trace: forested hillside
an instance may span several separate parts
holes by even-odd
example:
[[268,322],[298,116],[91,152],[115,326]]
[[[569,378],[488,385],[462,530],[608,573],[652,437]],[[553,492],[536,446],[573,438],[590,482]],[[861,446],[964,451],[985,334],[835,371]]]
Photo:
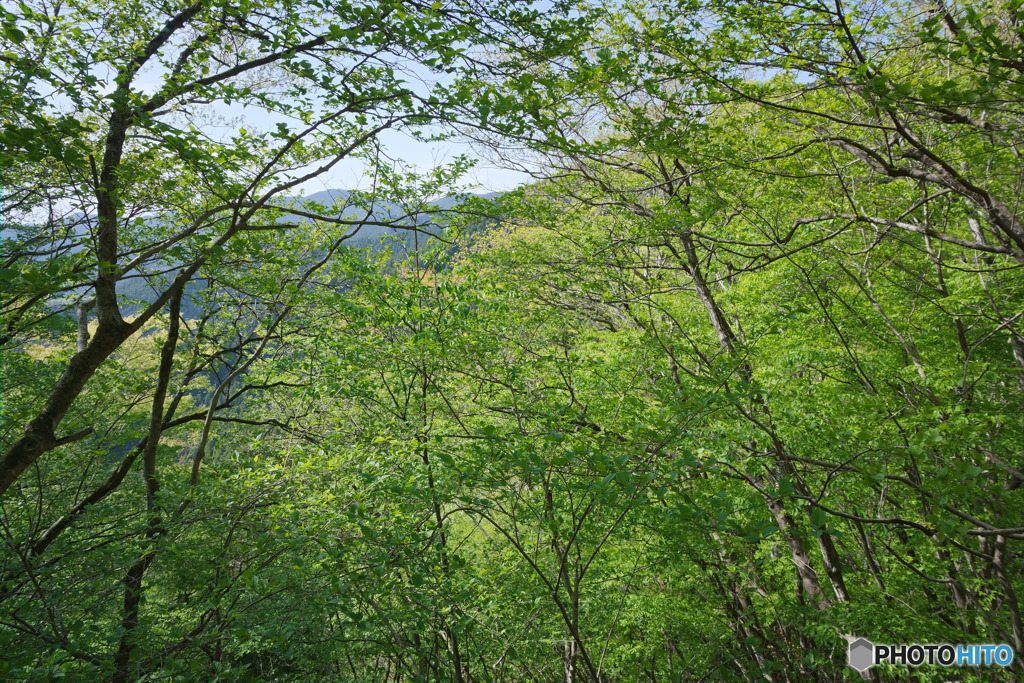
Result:
[[[1024,350],[1021,267],[1024,262],[1024,7],[1019,0],[826,1],[642,0],[637,3],[441,0],[437,2],[28,0],[3,4],[0,52],[0,397],[0,680],[444,682],[1015,681],[1024,674]],[[471,142],[476,155],[533,176],[518,189],[482,196],[464,181],[473,158],[415,171],[388,142],[393,129],[425,142]],[[898,662],[850,668],[847,649],[860,637],[877,644],[998,644],[1011,658],[960,666]],[[365,167],[364,189],[317,192],[343,163]]]

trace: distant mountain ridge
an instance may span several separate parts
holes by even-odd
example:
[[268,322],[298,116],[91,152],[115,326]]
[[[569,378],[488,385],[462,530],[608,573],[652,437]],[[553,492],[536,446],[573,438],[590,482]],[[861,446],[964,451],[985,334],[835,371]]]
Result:
[[[338,199],[345,198],[352,194],[351,190],[341,189],[328,189],[302,197],[286,197],[285,202],[298,201],[301,205],[307,203],[316,203],[328,205],[336,203]],[[388,202],[379,202],[379,210],[368,216],[369,220],[382,221],[400,216],[404,213],[396,203]],[[395,230],[377,226],[366,226],[359,231],[359,238],[378,239],[386,233],[397,234]],[[460,204],[463,196],[446,196],[428,202],[429,205],[441,209],[450,209]],[[16,229],[0,224],[0,239],[16,239]],[[68,214],[65,219],[65,223],[72,224],[78,222],[85,214],[79,211]],[[500,197],[504,192],[491,192],[470,197],[487,200]],[[351,206],[351,211],[338,217],[362,217],[362,212]]]
[[[405,231],[401,228],[394,228],[377,225],[365,225],[360,228],[358,232],[352,239],[351,245],[377,244],[385,235],[396,236]],[[334,204],[340,199],[344,199],[351,195],[351,191],[342,189],[328,189],[300,198],[303,203],[318,203],[326,205]],[[381,202],[374,207],[379,207],[366,219],[381,222],[404,215],[404,210],[395,202]],[[445,196],[428,202],[429,206],[444,210],[450,209],[460,204],[466,195],[460,196]],[[337,217],[350,218],[363,218],[363,212],[354,206]],[[488,200],[500,197],[503,192],[492,192],[469,196],[479,199]]]
[[[375,250],[381,248],[382,238],[393,237],[399,241],[392,247],[400,252],[404,246],[407,251],[412,249],[412,233],[402,228],[368,224],[362,226],[346,243],[349,247],[356,248],[370,247]],[[157,293],[141,278],[131,278],[117,282],[117,290],[124,314],[131,315],[142,307],[142,303],[131,304],[124,300],[135,300],[148,304],[156,299]],[[304,197],[284,198],[289,202],[295,201],[300,207],[305,204],[332,205],[352,194],[348,189],[327,189]],[[375,205],[375,211],[365,218],[370,221],[381,222],[397,219],[406,213],[398,203],[382,202]],[[427,203],[431,206],[442,210],[454,208],[465,199],[467,195],[442,197]],[[190,283],[184,304],[187,318],[193,314],[192,293],[203,286],[197,283]],[[357,207],[352,206],[336,215],[340,218],[358,219],[364,217],[365,213]],[[17,240],[17,229],[0,225],[0,240]],[[468,196],[477,199],[489,200],[502,196],[501,191],[484,194]],[[85,214],[77,211],[64,219],[70,224],[78,222]],[[79,244],[70,248],[71,253],[79,252],[86,247]],[[159,225],[160,218],[152,216],[149,220],[155,225]],[[298,216],[286,217],[281,220],[304,220]]]

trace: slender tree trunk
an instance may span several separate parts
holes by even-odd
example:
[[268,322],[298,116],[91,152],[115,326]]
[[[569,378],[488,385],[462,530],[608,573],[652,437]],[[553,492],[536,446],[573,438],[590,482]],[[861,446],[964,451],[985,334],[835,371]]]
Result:
[[[446,578],[450,576],[450,565],[447,553],[446,535],[443,529],[443,518],[439,498],[437,494],[429,455],[426,436],[420,438],[421,458],[426,469],[432,505],[438,537],[438,546],[442,571]],[[465,683],[464,677],[465,673],[457,635],[452,630],[450,626],[446,623],[444,630],[454,673],[456,683]],[[423,401],[422,411],[424,435],[426,431],[427,410],[426,399],[428,394],[429,384],[426,368],[422,368],[421,400]],[[452,617],[450,612],[444,616],[446,622]]]
[[[157,385],[152,404],[149,430],[146,446],[143,452],[143,471],[146,490],[146,507],[150,517],[145,536],[149,544],[164,532],[156,498],[160,486],[156,474],[156,455],[162,429],[164,404],[169,384],[179,332],[181,293],[180,288],[170,301],[170,318],[167,338],[162,346]],[[118,649],[114,657],[114,672],[111,683],[122,683],[129,679],[131,654],[135,643],[135,630],[138,624],[139,610],[145,573],[155,557],[155,549],[150,549],[128,569],[124,582],[123,614],[121,624],[122,634]]]
[[[813,603],[820,609],[828,609],[832,604],[822,590],[812,563],[803,546],[802,534],[780,498],[766,496],[768,507],[781,531],[787,539],[801,584]],[[687,230],[678,234],[685,254],[684,262],[718,339],[722,351],[731,357],[736,358],[736,338],[726,317],[717,303],[701,269],[692,237]],[[849,595],[843,579],[840,560],[830,535],[823,532],[818,538],[818,543],[826,570],[838,601],[845,602],[849,600]],[[776,484],[784,478],[791,482],[795,491],[805,499],[810,499],[810,492],[788,458],[783,445],[772,431],[768,431],[774,453],[774,468],[773,477]],[[752,369],[745,363],[740,363],[739,372],[744,380],[749,383],[752,378]],[[765,421],[757,420],[758,426],[764,429],[768,426]]]

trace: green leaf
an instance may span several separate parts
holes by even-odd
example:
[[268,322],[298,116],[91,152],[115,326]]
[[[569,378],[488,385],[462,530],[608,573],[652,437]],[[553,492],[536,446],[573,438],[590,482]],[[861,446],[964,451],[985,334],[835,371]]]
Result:
[[16,44],[20,44],[25,40],[26,36],[20,29],[12,25],[4,25],[4,32],[8,39]]

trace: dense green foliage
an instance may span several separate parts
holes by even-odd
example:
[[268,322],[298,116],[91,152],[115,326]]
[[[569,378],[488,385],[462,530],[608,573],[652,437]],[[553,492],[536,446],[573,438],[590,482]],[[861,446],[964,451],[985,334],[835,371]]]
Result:
[[[856,636],[880,643],[1007,643],[1016,654],[1011,668],[876,667],[863,676],[875,680],[1017,680],[1024,669],[1024,519],[1021,183],[1024,178],[1024,12],[1020,2],[752,3],[729,0],[533,8],[518,2],[306,2],[27,3],[4,9],[0,77],[3,217],[0,326],[3,456],[0,460],[0,676],[10,680],[580,681],[859,680],[845,656]],[[380,148],[381,131],[400,126],[425,137],[428,123],[487,146],[492,156],[533,169],[537,181],[492,201],[435,201],[456,191],[465,161],[418,176],[400,172]],[[353,155],[368,162],[374,186],[321,203],[294,201],[298,186]],[[359,246],[359,228],[410,231],[390,250]]]

